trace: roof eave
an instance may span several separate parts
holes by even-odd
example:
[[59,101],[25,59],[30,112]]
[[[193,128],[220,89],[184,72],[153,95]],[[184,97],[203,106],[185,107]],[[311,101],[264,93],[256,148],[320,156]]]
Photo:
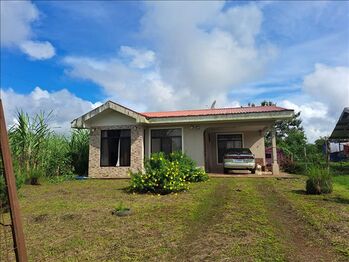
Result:
[[294,115],[294,110],[283,110],[285,111],[267,112],[250,113],[230,114],[215,115],[197,116],[193,116],[171,117],[164,117],[148,118],[150,124],[161,124],[182,123],[188,123],[195,122],[199,123],[210,122],[243,121],[252,120],[284,120],[292,118]]

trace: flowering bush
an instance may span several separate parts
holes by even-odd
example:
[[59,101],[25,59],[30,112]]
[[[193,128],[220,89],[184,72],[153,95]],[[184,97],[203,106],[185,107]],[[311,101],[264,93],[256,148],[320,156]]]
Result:
[[149,192],[163,194],[167,194],[173,192],[177,192],[189,189],[189,182],[196,182],[208,180],[207,174],[203,170],[196,167],[194,162],[187,156],[179,152],[175,152],[166,157],[164,153],[155,153],[151,155],[151,158],[145,161],[145,173],[139,171],[134,173],[130,173],[131,177],[130,186],[130,190],[142,193]]

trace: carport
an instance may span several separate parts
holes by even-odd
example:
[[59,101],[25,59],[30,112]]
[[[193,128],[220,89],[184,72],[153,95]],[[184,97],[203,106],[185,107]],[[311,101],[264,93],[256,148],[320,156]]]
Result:
[[331,135],[329,138],[330,142],[339,143],[345,142],[349,142],[349,107],[345,107],[343,111]]
[[345,107],[342,112],[333,131],[332,132],[331,136],[328,138],[326,151],[327,157],[326,155],[327,163],[329,162],[330,148],[330,144],[328,143],[338,143],[339,150],[340,152],[341,144],[349,142],[349,107]]

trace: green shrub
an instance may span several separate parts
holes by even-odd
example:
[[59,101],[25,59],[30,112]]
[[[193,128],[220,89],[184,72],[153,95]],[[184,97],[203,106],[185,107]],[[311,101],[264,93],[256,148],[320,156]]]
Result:
[[30,168],[27,177],[28,177],[26,181],[27,184],[35,185],[39,185],[40,184],[39,181],[45,175],[44,171],[40,168]]
[[330,169],[332,174],[335,175],[349,175],[349,162],[331,162],[330,165]]
[[[5,210],[5,211],[8,210],[8,202],[7,193],[3,171],[3,169],[1,159],[1,154],[0,157],[0,213]],[[17,191],[24,183],[25,178],[22,176],[15,175],[16,183],[16,185]]]
[[293,174],[305,174],[306,172],[306,164],[302,162],[293,162],[289,161],[283,165],[283,170],[288,173]]
[[200,182],[208,180],[208,176],[206,172],[201,168],[197,167],[195,162],[189,157],[187,155],[177,151],[170,154],[168,158],[170,162],[178,162],[179,166],[179,171],[186,181],[193,182]]
[[130,183],[130,189],[133,191],[143,193],[148,192],[161,194],[165,194],[187,190],[190,182],[196,182],[208,180],[207,174],[203,170],[196,167],[194,162],[187,156],[179,152],[175,152],[166,157],[164,153],[155,153],[151,155],[151,158],[145,161],[145,174],[140,171],[134,173],[130,173],[131,178]]
[[327,169],[316,166],[312,166],[310,167],[309,167],[307,172],[308,178],[306,182],[306,190],[307,194],[325,194],[330,193],[333,191],[332,182],[332,178],[330,174]]

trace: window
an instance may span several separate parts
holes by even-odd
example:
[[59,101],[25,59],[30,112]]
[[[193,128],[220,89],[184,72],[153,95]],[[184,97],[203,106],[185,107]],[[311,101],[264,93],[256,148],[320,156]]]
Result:
[[163,152],[166,154],[170,154],[171,152],[178,151],[182,151],[182,133],[180,128],[175,128],[177,129],[159,129],[151,130],[151,153],[159,152]]
[[101,145],[100,166],[130,166],[131,144],[130,129],[123,130],[101,130]]
[[235,148],[242,148],[242,135],[240,134],[218,134],[217,137],[217,147],[218,163],[222,163],[223,161],[224,154],[225,154],[227,150]]
[[272,157],[271,153],[266,153],[266,158],[272,158]]

